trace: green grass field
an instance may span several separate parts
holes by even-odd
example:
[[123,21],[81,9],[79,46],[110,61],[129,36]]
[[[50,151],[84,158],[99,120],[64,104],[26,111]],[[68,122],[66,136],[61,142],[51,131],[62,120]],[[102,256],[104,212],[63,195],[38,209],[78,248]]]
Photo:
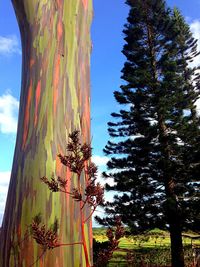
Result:
[[[142,235],[138,235],[121,238],[119,246],[120,250],[115,252],[111,261],[108,266],[116,267],[131,266],[137,267],[141,266],[141,262],[147,266],[170,266],[170,237],[168,232],[157,229],[155,229]],[[188,237],[183,237],[184,250],[186,265],[190,266],[193,261],[193,255],[192,244],[199,245],[200,247],[200,239],[194,241],[191,237],[197,236],[195,233],[187,233]],[[94,228],[93,231],[94,238],[98,241],[101,242],[107,241],[105,228]],[[130,257],[129,264],[127,261],[127,252],[130,252],[129,259]]]

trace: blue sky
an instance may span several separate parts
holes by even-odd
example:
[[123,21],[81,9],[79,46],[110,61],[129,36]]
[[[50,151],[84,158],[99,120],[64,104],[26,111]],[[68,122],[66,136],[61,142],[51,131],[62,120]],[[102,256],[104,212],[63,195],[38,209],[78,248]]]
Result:
[[[125,59],[121,52],[123,45],[123,36],[122,31],[128,12],[128,8],[122,0],[94,0],[94,18],[92,26],[92,36],[93,48],[91,60],[91,109],[92,135],[94,159],[99,166],[101,171],[104,168],[106,159],[103,154],[102,150],[108,140],[107,129],[107,123],[110,119],[110,113],[117,110],[118,106],[113,97],[113,91],[118,89],[122,82],[120,79],[120,70],[122,69]],[[20,39],[18,27],[12,6],[10,0],[0,1],[0,225],[1,222],[9,179],[15,143],[21,79],[21,54]],[[167,3],[171,6],[177,6],[182,12],[191,26],[196,38],[200,39],[200,17],[199,13],[200,7],[200,0],[168,0]]]

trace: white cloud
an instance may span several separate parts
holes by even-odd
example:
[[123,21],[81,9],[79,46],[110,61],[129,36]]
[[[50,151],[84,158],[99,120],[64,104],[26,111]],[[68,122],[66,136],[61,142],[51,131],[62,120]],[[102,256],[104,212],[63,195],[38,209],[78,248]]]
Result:
[[[198,40],[197,43],[197,48],[199,52],[200,50],[200,20],[195,20],[190,23],[190,28],[193,34],[193,37]],[[200,55],[198,56],[197,56],[191,64],[192,68],[194,66],[196,66],[200,65]],[[200,99],[198,99],[195,104],[196,104],[196,107],[197,111],[199,117],[200,115]]]
[[[102,176],[102,171],[100,170],[105,170],[106,165],[109,159],[108,157],[104,156],[95,155],[92,157],[92,161],[99,167],[102,167],[98,170],[97,177],[97,182],[98,182],[103,186],[105,186],[106,183],[110,185],[111,186],[113,186],[115,183],[113,178],[108,178],[104,179]],[[107,201],[112,199],[113,195],[113,193],[109,192],[105,192],[105,200]]]
[[0,226],[2,221],[2,220],[5,207],[5,204],[7,195],[8,187],[10,179],[10,172],[0,172]]
[[105,166],[109,159],[108,157],[95,155],[93,157],[92,155],[92,160],[98,167],[101,166]]
[[3,94],[5,95],[0,96],[0,132],[5,133],[16,133],[17,127],[17,116],[19,105],[19,101],[10,94],[9,93]]
[[[99,224],[94,220],[95,216],[98,216],[102,218],[106,216],[104,209],[102,207],[98,206],[96,211],[94,213],[92,217],[93,227],[99,227]],[[114,186],[114,180],[111,178],[104,179],[102,176],[101,172],[99,171],[98,170],[97,182],[98,182],[103,186],[105,186],[105,183],[107,183],[112,186],[113,184]],[[106,201],[111,201],[111,202],[113,201],[113,197],[116,192],[111,192],[113,191],[107,192],[105,190],[104,195],[105,202]]]
[[[97,166],[98,167],[102,167],[98,169],[97,177],[97,181],[101,183],[102,187],[103,186],[107,183],[112,186],[115,184],[114,179],[112,178],[108,178],[104,179],[102,176],[102,170],[103,170],[107,169],[105,168],[107,163],[109,159],[108,157],[104,156],[103,156],[96,155],[92,156],[92,162],[94,162]],[[112,173],[112,171],[109,172]]]
[[14,54],[21,54],[21,51],[17,37],[14,35],[10,36],[6,36],[8,37],[0,36],[0,55],[4,55],[8,56]]
[[101,182],[99,183],[103,186],[105,186],[106,183],[110,185],[111,186],[115,185],[117,183],[115,183],[113,178],[107,178],[105,180],[102,176],[102,175],[101,171],[98,171],[97,178],[97,182]]
[[195,103],[198,116],[200,116],[200,98],[195,102],[197,103]]
[[[198,43],[198,51],[200,51],[200,20],[194,20],[190,25],[191,30],[193,34],[194,38],[198,40],[197,45]],[[192,66],[195,66],[200,64],[200,55],[196,57],[192,64]]]

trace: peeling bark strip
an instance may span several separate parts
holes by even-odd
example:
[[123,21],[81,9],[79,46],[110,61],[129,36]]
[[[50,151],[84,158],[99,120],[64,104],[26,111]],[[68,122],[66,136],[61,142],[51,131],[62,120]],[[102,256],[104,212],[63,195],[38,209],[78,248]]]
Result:
[[[68,171],[59,164],[56,157],[58,153],[65,152],[66,146],[66,137],[75,129],[80,130],[82,137],[82,141],[89,143],[90,139],[90,100],[89,96],[90,76],[90,52],[91,48],[90,37],[90,27],[92,16],[92,0],[12,0],[21,32],[23,56],[22,84],[17,139],[9,191],[0,239],[0,267],[28,267],[32,266],[65,267],[86,267],[86,262],[84,256],[83,246],[70,246],[56,249],[41,258],[42,251],[32,238],[27,235],[27,227],[31,222],[33,217],[39,213],[43,214],[44,222],[49,227],[57,217],[60,222],[59,236],[63,243],[76,243],[81,239],[82,229],[79,204],[75,203],[72,199],[61,194],[53,194],[40,183],[39,179],[43,176],[50,176],[54,173],[62,177],[70,176]],[[84,226],[87,248],[89,253],[87,261],[92,265],[92,257],[91,248],[92,244],[91,225],[89,221]],[[75,187],[76,180],[72,179],[69,185],[69,192]],[[91,210],[86,210],[85,217],[89,216]],[[84,188],[84,177],[80,177]],[[36,262],[39,256],[40,260]]]

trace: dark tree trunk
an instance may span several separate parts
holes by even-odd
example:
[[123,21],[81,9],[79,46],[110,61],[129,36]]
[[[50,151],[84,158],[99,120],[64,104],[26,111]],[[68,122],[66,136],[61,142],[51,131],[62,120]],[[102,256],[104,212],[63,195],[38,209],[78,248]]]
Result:
[[[167,129],[162,115],[158,107],[157,113],[158,119],[159,136],[159,140],[162,148],[162,156],[164,157],[163,180],[165,185],[166,199],[166,216],[169,227],[171,242],[171,257],[172,267],[184,267],[184,254],[182,240],[182,232],[180,214],[178,207],[178,204],[176,196],[174,192],[174,188],[175,184],[174,185],[173,175],[170,170],[170,160],[171,153],[167,133]],[[154,80],[155,84],[159,85],[157,70],[157,64],[153,39],[154,39],[154,34],[151,25],[148,21],[148,10],[147,12],[147,27],[148,39],[149,51],[151,56],[151,60],[152,76]],[[158,100],[159,102],[159,95]],[[143,7],[146,8],[146,6]]]
[[182,236],[181,225],[179,222],[179,220],[177,214],[174,214],[173,218],[169,218],[170,225],[170,229],[171,247],[172,265],[172,267],[184,267],[184,257],[182,240]]
[[170,169],[170,159],[171,151],[170,147],[168,143],[167,129],[165,125],[164,121],[161,115],[158,115],[159,120],[158,124],[159,126],[160,142],[163,149],[162,153],[164,158],[164,163],[163,161],[164,166],[163,171],[165,187],[166,198],[165,209],[165,213],[167,221],[169,225],[169,229],[171,242],[171,259],[172,267],[184,267],[184,253],[182,239],[182,233],[181,214],[180,210],[178,206],[178,202],[177,197],[174,191],[175,183],[173,178],[173,174]]

